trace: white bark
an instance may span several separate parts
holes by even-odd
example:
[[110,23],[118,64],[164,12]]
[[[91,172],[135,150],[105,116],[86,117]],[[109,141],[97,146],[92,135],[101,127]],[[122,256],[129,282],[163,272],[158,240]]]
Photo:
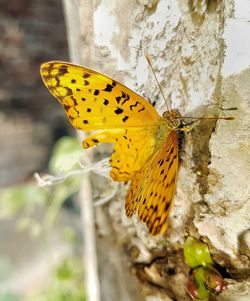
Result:
[[[85,273],[86,296],[87,300],[95,301],[99,301],[101,300],[97,257],[96,249],[95,228],[94,207],[93,209],[92,190],[90,184],[88,175],[84,175],[83,178],[79,195],[79,201],[80,205],[83,237],[83,261]],[[81,50],[82,44],[82,37],[81,28],[85,28],[86,24],[81,22],[81,17],[86,16],[86,20],[91,22],[92,12],[92,8],[91,1],[88,2],[84,10],[80,1],[76,0],[68,1],[69,0],[64,0],[64,9],[70,56],[73,63],[79,64],[83,63]],[[92,32],[91,30],[91,26],[88,26],[89,31],[86,37],[89,47],[85,47],[85,55],[91,55],[91,43],[89,37]],[[91,151],[89,151],[84,154],[91,156]],[[83,140],[84,133],[80,134]],[[84,286],[83,289],[85,291]]]
[[[201,121],[186,138],[185,153],[180,167],[177,193],[171,215],[172,225],[171,231],[165,239],[153,239],[136,219],[129,221],[124,217],[124,191],[120,197],[119,202],[114,201],[106,208],[97,208],[96,213],[96,220],[101,238],[97,239],[102,300],[163,300],[167,300],[171,297],[177,300],[186,300],[185,290],[186,272],[181,255],[185,235],[190,235],[207,237],[215,260],[231,273],[232,277],[244,282],[240,288],[238,283],[231,284],[228,290],[217,300],[246,300],[247,289],[246,274],[249,267],[249,240],[246,232],[249,227],[250,221],[248,212],[250,208],[248,184],[249,166],[249,121],[250,37],[250,5],[248,0],[207,1],[203,0],[182,1],[178,0],[142,1],[79,1],[75,8],[80,13],[81,31],[80,53],[74,60],[115,78],[156,104],[158,110],[161,114],[166,108],[144,56],[144,49],[150,55],[156,72],[171,107],[179,110],[183,116],[232,115],[237,119],[233,121]],[[141,283],[141,292],[135,276],[130,274],[129,264],[141,262],[142,266],[134,268]],[[151,259],[161,255],[165,259],[160,263]],[[236,107],[237,111],[224,111],[230,107]],[[175,269],[174,275],[167,271]],[[235,5],[235,15],[232,14]]]

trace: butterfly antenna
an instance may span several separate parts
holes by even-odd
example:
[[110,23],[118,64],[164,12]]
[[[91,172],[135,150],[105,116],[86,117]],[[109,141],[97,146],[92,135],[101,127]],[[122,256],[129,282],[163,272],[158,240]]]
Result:
[[[165,97],[161,86],[158,80],[153,67],[149,56],[145,51],[145,56],[148,63],[151,69],[157,83],[159,87],[161,93],[164,99],[167,109],[167,111],[170,111],[167,101]],[[234,120],[235,118],[231,116],[229,117],[196,117],[183,116],[176,118],[179,119],[209,119],[213,120],[217,119],[228,120]]]
[[182,117],[178,117],[178,119],[201,119],[201,120],[205,119],[212,120],[216,119],[217,121],[217,119],[228,120],[234,120],[235,118],[231,116],[227,117],[194,117],[184,116],[180,116]]
[[158,80],[153,67],[149,56],[145,51],[145,56],[148,63],[151,69],[155,79],[157,83],[161,93],[165,102],[167,109],[167,111],[170,111],[167,101],[165,97],[161,86]]

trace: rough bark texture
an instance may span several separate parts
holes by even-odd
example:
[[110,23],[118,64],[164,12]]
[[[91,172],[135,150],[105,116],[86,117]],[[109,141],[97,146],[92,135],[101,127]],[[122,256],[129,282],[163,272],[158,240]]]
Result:
[[[233,18],[234,1],[171,0],[151,1],[114,1],[103,0],[97,1],[75,2],[81,20],[80,57],[73,57],[76,61],[107,74],[128,86],[155,104],[161,114],[166,108],[144,56],[144,49],[149,54],[171,108],[177,108],[183,116],[216,116],[233,115],[237,119],[233,121],[210,121],[204,120],[198,123],[192,132],[186,136],[184,150],[179,173],[178,186],[171,217],[171,229],[166,237],[150,238],[146,229],[135,219],[127,220],[124,213],[124,203],[125,193],[122,186],[116,199],[105,206],[96,209],[95,214],[97,229],[97,249],[102,300],[188,300],[185,289],[188,272],[182,254],[182,247],[186,235],[207,238],[213,258],[221,267],[223,272],[229,279],[229,289],[215,300],[250,300],[247,294],[249,271],[249,191],[247,187],[247,175],[249,175],[249,158],[247,154],[249,139],[249,132],[247,123],[249,119],[249,84],[250,72],[243,63],[242,72],[228,77],[223,67],[227,38],[223,36],[226,26]],[[232,107],[237,110],[228,111]],[[99,189],[100,183],[94,190]],[[235,35],[232,29],[231,36]]]

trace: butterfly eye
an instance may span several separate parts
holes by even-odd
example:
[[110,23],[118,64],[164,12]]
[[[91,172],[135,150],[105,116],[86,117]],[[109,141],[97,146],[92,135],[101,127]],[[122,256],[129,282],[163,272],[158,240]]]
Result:
[[176,119],[172,120],[171,124],[172,122],[172,126],[175,126],[173,127],[178,128],[180,126],[181,122],[179,119]]
[[180,119],[180,115],[178,111],[174,110],[170,110],[172,111],[167,111],[163,113],[163,116],[168,123],[170,127],[178,128],[179,127],[181,123]]

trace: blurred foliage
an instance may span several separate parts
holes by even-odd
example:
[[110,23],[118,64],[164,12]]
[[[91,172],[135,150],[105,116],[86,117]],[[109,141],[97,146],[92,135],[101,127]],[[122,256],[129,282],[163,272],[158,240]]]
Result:
[[[3,189],[0,192],[0,218],[5,219],[11,219],[15,221],[18,229],[27,231],[34,236],[38,236],[43,233],[45,237],[50,234],[57,218],[59,212],[66,200],[73,196],[79,189],[81,181],[81,176],[73,176],[68,178],[56,185],[41,187],[34,181]],[[74,258],[64,258],[56,267],[52,267],[52,271],[44,286],[46,286],[43,290],[35,295],[25,298],[25,301],[69,301],[85,301],[83,273],[83,268],[81,260]],[[63,137],[55,144],[49,164],[49,173],[56,175],[55,177],[70,173],[79,167],[79,160],[82,154],[82,150],[78,139],[71,137]],[[60,229],[63,239],[73,246],[77,242],[75,230],[71,227],[66,225]],[[8,276],[9,272],[8,259],[4,258],[0,258],[0,280],[4,280]],[[23,298],[11,292],[0,293],[0,301],[21,301]],[[43,214],[39,214],[40,220],[37,216],[37,211]]]
[[1,293],[0,296],[0,301],[22,301],[21,297],[15,294],[11,293]]
[[[36,235],[40,234],[41,229],[49,231],[53,225],[64,202],[75,193],[79,190],[81,177],[68,177],[63,182],[56,185],[40,187],[34,182],[5,188],[0,192],[0,218],[11,218],[18,215],[17,225],[19,229],[28,230],[31,234]],[[55,144],[49,164],[49,172],[58,175],[67,173],[72,171],[79,166],[79,161],[82,151],[80,144],[77,138],[73,137],[63,137]],[[48,208],[41,224],[34,215],[35,210],[40,207]]]
[[56,267],[51,279],[50,283],[46,289],[42,292],[35,296],[28,298],[27,301],[85,301],[84,283],[82,267],[82,263],[80,260],[72,258],[68,258],[64,260]]
[[213,263],[207,244],[204,243],[192,237],[188,237],[184,244],[184,256],[186,263],[191,269],[187,285],[187,290],[189,294],[193,299],[198,300],[208,300],[210,294],[213,293],[218,294],[226,289],[226,284],[219,272],[213,267]]
[[10,262],[8,258],[4,256],[0,256],[0,281],[4,280],[5,278],[8,274],[10,272],[11,266]]
[[32,184],[27,184],[25,185],[21,185],[9,187],[4,189],[1,193],[1,209],[0,218],[6,218],[11,217],[21,212],[26,208],[31,212],[36,204],[44,202],[48,197],[47,190],[41,190],[41,188]]
[[57,142],[54,147],[53,151],[52,156],[49,163],[49,169],[51,173],[55,174],[61,172],[68,172],[72,170],[73,170],[79,166],[79,158],[81,157],[82,153],[82,149],[80,146],[79,140],[77,138],[71,137],[64,137],[57,141]]

